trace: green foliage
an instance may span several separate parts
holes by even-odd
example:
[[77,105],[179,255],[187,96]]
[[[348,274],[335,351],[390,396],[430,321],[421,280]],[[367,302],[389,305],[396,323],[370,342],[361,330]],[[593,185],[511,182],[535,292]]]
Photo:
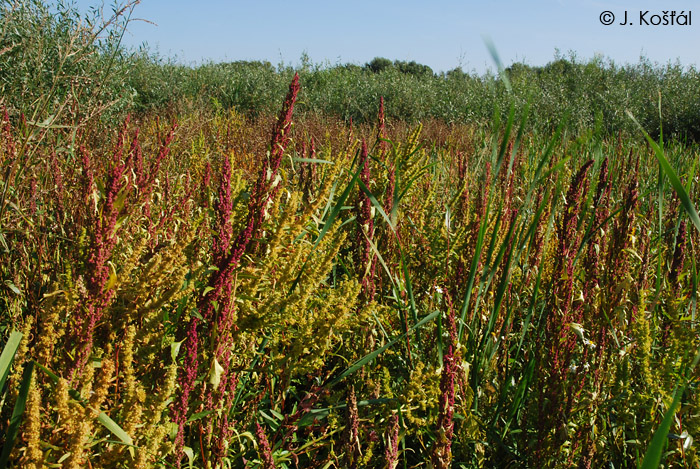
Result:
[[130,86],[124,86],[130,71],[130,55],[121,45],[121,39],[130,19],[133,4],[115,5],[111,14],[94,9],[82,18],[73,5],[60,1],[50,6],[40,0],[28,0],[17,2],[5,1],[0,7],[0,91],[4,104],[13,116],[24,114],[30,121],[47,125],[80,125],[97,116],[104,118],[121,117],[133,104],[134,93]]
[[[658,137],[661,120],[668,136],[697,141],[700,137],[696,123],[700,117],[699,71],[693,66],[686,67],[678,63],[654,64],[643,58],[636,64],[621,65],[598,57],[583,62],[572,54],[567,57],[558,55],[549,64],[540,67],[519,63],[512,64],[505,70],[513,91],[508,93],[499,78],[488,73],[481,76],[457,69],[438,74],[423,64],[377,57],[363,66],[348,64],[322,67],[311,63],[307,56],[298,69],[305,83],[301,113],[318,113],[337,116],[346,121],[371,122],[376,115],[378,98],[383,95],[392,118],[413,122],[437,119],[450,123],[482,123],[490,120],[494,107],[505,111],[513,99],[519,111],[529,101],[532,111],[528,129],[552,131],[568,113],[568,131],[575,132],[599,125],[607,135],[634,132],[634,127],[626,117],[625,111],[631,111],[653,137]],[[42,119],[53,115],[65,100],[81,102],[82,115],[92,115],[101,105],[112,110],[102,118],[133,108],[142,111],[213,105],[236,109],[252,116],[275,113],[276,100],[295,72],[290,66],[274,66],[268,62],[244,61],[187,66],[144,49],[132,52],[120,47],[121,36],[130,19],[131,6],[114,8],[114,16],[100,23],[97,13],[82,19],[71,6],[59,2],[53,11],[40,0],[3,4],[0,43],[0,82],[5,99],[11,108],[21,102],[34,107],[42,97],[50,97]],[[660,118],[655,106],[659,92],[663,97],[664,106]],[[29,107],[17,110],[28,114]]]
[[[54,12],[37,2],[4,6],[3,44],[18,44],[2,54],[3,111],[0,115],[0,307],[3,463],[11,467],[244,467],[419,467],[430,461],[436,467],[606,467],[697,466],[698,409],[697,250],[700,245],[697,214],[697,145],[691,142],[697,119],[696,69],[644,63],[629,66],[559,57],[544,68],[515,63],[496,76],[474,76],[457,69],[438,76],[422,65],[377,58],[365,66],[319,67],[303,60],[296,124],[278,125],[270,147],[269,122],[295,70],[262,62],[208,63],[189,68],[142,50],[129,55],[119,48],[120,25],[104,43],[65,6]],[[88,76],[90,94],[75,94],[70,81]],[[124,110],[138,110],[138,119],[115,122]],[[129,21],[119,8],[109,27]],[[34,77],[23,60],[46,70]],[[385,98],[384,119],[377,122],[380,96]],[[651,130],[644,141],[637,126]]]
[[392,68],[393,64],[391,60],[386,58],[381,57],[377,57],[365,65],[365,68],[369,70],[374,73],[379,73],[387,70]]
[[[634,132],[634,127],[624,112],[630,110],[653,136],[658,136],[660,121],[655,105],[659,92],[663,96],[664,108],[661,116],[667,135],[695,141],[700,137],[695,123],[700,115],[700,93],[696,85],[700,73],[694,66],[686,67],[679,64],[652,64],[642,59],[638,64],[621,65],[599,59],[582,62],[573,57],[557,59],[542,68],[515,63],[506,69],[513,91],[509,94],[496,76],[467,74],[459,69],[436,75],[425,65],[377,58],[362,67],[350,65],[299,69],[305,84],[301,113],[332,115],[358,123],[372,121],[377,112],[379,96],[384,96],[390,118],[412,122],[438,119],[450,123],[486,122],[490,119],[494,108],[507,109],[512,98],[518,110],[530,103],[532,117],[527,124],[530,130],[552,131],[568,114],[567,129],[573,133],[600,125],[603,132],[609,135]],[[140,108],[160,107],[184,99],[195,100],[204,95],[227,107],[233,107],[248,114],[256,115],[274,112],[274,96],[282,92],[295,71],[288,67],[276,69],[269,63],[243,62],[199,65],[193,68],[171,64],[155,57],[142,57],[139,67],[144,71],[133,75],[139,82],[129,82],[137,91]]]
[[[181,111],[178,135],[160,166],[154,166],[168,131],[152,113],[142,120],[138,138],[131,123],[121,131],[96,131],[75,142],[87,151],[77,170],[66,149],[64,162],[49,153],[73,131],[54,127],[8,191],[5,242],[13,248],[0,273],[16,287],[2,289],[3,300],[14,312],[5,322],[36,338],[17,349],[18,361],[33,360],[56,373],[49,382],[41,372],[29,385],[18,369],[9,375],[8,396],[27,391],[10,465],[30,467],[62,460],[75,468],[89,460],[105,467],[150,467],[190,460],[198,468],[204,459],[219,467],[242,460],[302,466],[317,461],[361,461],[368,467],[382,467],[388,460],[413,466],[431,459],[474,467],[508,464],[542,468],[585,459],[595,467],[612,461],[616,467],[639,464],[668,408],[671,391],[683,373],[691,377],[667,434],[678,436],[678,444],[669,441],[662,456],[668,464],[697,460],[691,439],[698,432],[696,381],[689,366],[698,343],[690,313],[696,287],[690,262],[700,233],[690,229],[683,244],[685,263],[656,238],[658,160],[642,141],[607,139],[592,132],[571,136],[531,132],[513,105],[499,131],[432,124],[411,129],[396,125],[383,146],[371,143],[368,179],[357,165],[360,138],[375,143],[376,131],[308,119],[291,131],[296,144],[286,154],[258,234],[232,273],[229,296],[220,293],[208,314],[201,300],[222,287],[210,280],[221,269],[216,252],[229,226],[234,234],[245,228],[259,155],[250,142],[264,141],[269,128],[222,109],[206,116]],[[687,219],[683,202],[697,190],[689,180],[698,149],[667,140],[663,148],[684,197],[662,192],[662,225]],[[102,291],[89,290],[101,225],[109,213],[109,199],[118,210],[113,249],[108,254]],[[101,305],[104,319],[95,325],[92,349],[81,374],[68,383],[84,332],[75,319]],[[110,199],[111,171],[132,161],[121,197]],[[620,178],[610,180],[609,197],[595,198],[604,158]],[[370,201],[374,231],[357,219],[363,197]],[[12,130],[0,153],[5,162],[21,132]],[[181,420],[179,399],[184,385],[193,389]],[[363,240],[369,240],[369,265],[357,264]],[[187,324],[198,324],[199,346],[193,349]],[[322,128],[310,155],[308,132]],[[228,222],[220,221],[228,192],[231,202]],[[588,157],[589,178],[575,179]],[[231,330],[217,318],[229,314]],[[368,282],[374,282],[376,295],[367,295]],[[671,264],[680,272],[671,282]]]
[[364,66],[364,70],[367,70],[373,73],[379,73],[391,70],[397,70],[404,74],[416,76],[433,76],[433,72],[431,68],[425,65],[412,61],[409,62],[396,60],[393,62],[387,58],[377,57]]

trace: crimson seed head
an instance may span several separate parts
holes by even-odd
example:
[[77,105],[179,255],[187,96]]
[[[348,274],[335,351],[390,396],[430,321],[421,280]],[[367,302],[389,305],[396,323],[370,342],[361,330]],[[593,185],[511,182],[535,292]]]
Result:
[[479,217],[481,218],[485,217],[487,205],[489,193],[489,189],[491,180],[491,163],[487,161],[486,165],[484,177],[484,186],[482,198],[478,200],[477,207],[477,212]]
[[[316,159],[316,145],[314,137],[311,137],[310,143],[309,158],[312,159]],[[310,164],[311,171],[310,169],[310,172],[312,181],[315,177],[316,171],[316,165],[314,164]]]
[[210,194],[208,190],[211,182],[213,172],[212,170],[211,163],[207,162],[202,179],[200,192],[203,196],[203,206],[208,208],[210,203],[208,194]]
[[55,151],[51,155],[51,173],[55,183],[55,192],[57,199],[57,208],[59,213],[64,213],[65,210],[64,205],[65,189],[64,191],[63,175],[59,163],[58,158]]
[[[630,232],[633,228],[635,219],[635,211],[638,204],[638,183],[636,178],[633,178],[627,188],[624,205],[613,225],[613,232],[610,246],[608,250],[608,264],[610,267],[607,272],[611,279],[621,279],[625,272],[627,267],[627,257],[625,251],[629,246],[629,236]],[[616,284],[616,281],[612,281],[611,284]]]
[[259,449],[259,453],[263,460],[263,467],[266,469],[271,469],[276,467],[274,461],[270,444],[264,431],[260,424],[256,422],[256,436],[258,441]]
[[[609,163],[608,158],[605,158],[600,169],[595,198],[593,199],[594,219],[594,226],[602,226],[608,215],[609,198],[611,189],[611,181],[609,177]],[[587,284],[591,287],[599,284],[599,280],[600,268],[599,264],[600,256],[600,249],[595,247],[601,245],[600,230],[595,230],[589,242],[585,269],[588,277]]]
[[82,145],[80,149],[82,168],[83,183],[83,187],[85,194],[86,203],[92,192],[94,184],[94,177],[92,171],[92,167],[90,155],[86,148]]
[[361,150],[360,159],[360,163],[361,169],[360,178],[367,188],[369,188],[370,180],[370,173],[369,160],[367,142],[363,139]]
[[219,262],[226,256],[233,234],[233,229],[230,220],[233,207],[230,184],[231,172],[230,162],[228,157],[224,157],[221,170],[221,176],[218,197],[215,203],[215,207],[217,215],[217,224],[218,238],[215,240],[214,251],[215,262]]
[[346,459],[347,466],[352,467],[357,467],[357,460],[360,453],[359,440],[359,416],[356,395],[354,390],[354,386],[351,386],[348,392],[346,414],[347,421],[344,438],[345,439]]
[[15,149],[14,140],[11,134],[11,126],[8,112],[6,107],[4,111],[2,126],[4,135],[6,149],[5,152],[5,157],[8,163],[12,163],[15,157]]
[[[300,169],[299,182],[304,194],[305,199],[307,202],[311,200],[315,179],[316,181],[316,165],[310,162],[301,162]],[[308,149],[306,142],[302,142],[302,154],[304,158],[312,160],[316,158],[316,148],[315,139],[311,137]]]
[[221,269],[215,274],[211,284],[221,283],[221,279],[231,275],[231,271],[236,268],[241,257],[249,245],[251,240],[260,227],[265,216],[268,204],[276,192],[279,186],[275,186],[278,169],[285,149],[290,139],[288,133],[291,122],[293,107],[300,87],[298,74],[295,74],[291,84],[277,122],[273,130],[270,159],[261,165],[257,181],[253,189],[248,205],[248,216],[244,227],[239,233],[231,245],[230,252],[221,262]]
[[32,177],[30,180],[30,214],[33,215],[37,212],[37,182],[36,177]]
[[609,176],[609,162],[608,158],[605,158],[601,166],[597,188],[596,195],[594,202],[597,207],[601,203],[603,198],[607,196],[611,189],[611,182]]
[[298,73],[295,73],[294,77],[290,85],[288,93],[284,102],[277,121],[273,129],[271,144],[271,158],[269,170],[275,174],[278,169],[285,149],[289,141],[289,130],[291,126],[293,110],[300,87]]
[[150,166],[148,177],[144,178],[143,183],[139,185],[139,190],[143,192],[145,196],[149,196],[153,189],[153,185],[163,160],[166,158],[169,153],[171,144],[175,137],[175,132],[179,125],[174,121],[167,135],[163,140],[157,156]]
[[579,215],[581,208],[580,200],[582,195],[589,169],[593,164],[595,160],[588,160],[580,169],[576,174],[573,179],[566,197],[564,216],[560,231],[560,250],[559,252],[561,260],[567,258],[569,254],[569,249],[573,247],[577,244],[576,240],[578,237],[576,230]]
[[[669,278],[674,285],[678,280],[679,276],[682,271],[685,257],[686,231],[686,222],[685,220],[680,223],[671,269]],[[678,287],[675,284],[673,288]]]
[[394,469],[398,463],[398,459],[399,427],[399,418],[398,414],[394,414],[389,420],[391,429],[387,436],[387,444],[385,450],[385,456],[388,469]]
[[186,340],[186,352],[184,364],[178,378],[179,390],[178,396],[172,404],[172,410],[174,423],[178,425],[178,431],[175,441],[176,452],[178,453],[177,462],[179,467],[183,454],[182,449],[184,445],[184,429],[189,406],[189,398],[191,393],[194,388],[197,375],[198,363],[198,338],[197,329],[198,319],[194,318],[190,323]]

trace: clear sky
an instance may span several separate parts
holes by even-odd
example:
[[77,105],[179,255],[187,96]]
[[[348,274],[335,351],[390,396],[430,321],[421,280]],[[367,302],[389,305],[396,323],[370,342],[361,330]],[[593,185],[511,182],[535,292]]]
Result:
[[[266,60],[271,62],[297,65],[305,52],[315,64],[364,63],[378,56],[427,64],[435,71],[446,71],[461,65],[464,70],[482,73],[493,64],[483,38],[490,37],[505,66],[518,60],[533,65],[543,65],[553,59],[557,49],[565,56],[572,50],[580,60],[600,55],[617,63],[638,63],[640,56],[662,64],[678,59],[684,65],[700,65],[700,0],[661,1],[657,0],[452,0],[416,1],[412,0],[296,1],[264,0],[233,1],[215,0],[144,0],[134,9],[134,17],[149,20],[132,22],[124,41],[129,47],[145,43],[162,55],[176,58],[180,63],[195,64],[205,61]],[[656,20],[652,15],[674,11],[687,13],[692,10],[691,26],[640,25],[640,12],[649,11],[643,18],[651,23]],[[601,14],[605,11],[612,12],[616,18],[611,26],[601,25]],[[75,3],[82,9],[101,4],[93,0],[79,0]],[[629,24],[622,25],[626,11]]]

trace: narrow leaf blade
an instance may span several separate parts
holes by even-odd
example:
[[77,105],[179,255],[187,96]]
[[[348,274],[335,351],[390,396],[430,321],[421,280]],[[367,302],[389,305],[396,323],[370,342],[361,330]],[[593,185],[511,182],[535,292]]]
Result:
[[6,380],[11,368],[12,362],[19,347],[23,334],[14,330],[10,335],[0,357],[0,392],[3,388]]

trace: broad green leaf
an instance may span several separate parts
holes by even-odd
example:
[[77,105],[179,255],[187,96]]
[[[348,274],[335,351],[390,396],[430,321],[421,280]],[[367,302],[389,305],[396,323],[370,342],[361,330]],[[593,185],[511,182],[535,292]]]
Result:
[[395,227],[392,223],[389,217],[384,210],[381,204],[361,180],[357,180],[358,183],[362,191],[370,200],[372,204],[379,213],[384,219],[393,232],[395,232]]
[[193,414],[187,421],[187,423],[190,423],[194,421],[199,420],[215,412],[215,410],[209,410],[205,411]]
[[110,268],[110,273],[108,281],[105,287],[105,290],[112,290],[118,282],[118,275],[116,271],[116,269],[113,263],[109,262],[108,264]]
[[171,357],[173,361],[174,362],[175,362],[180,350],[181,346],[184,342],[184,338],[182,341],[174,342],[170,345],[171,351]]
[[333,224],[338,215],[342,209],[345,202],[349,196],[356,182],[358,181],[361,170],[359,169],[354,173],[353,177],[339,198],[329,215],[324,224],[324,226],[314,244],[315,249]]
[[192,448],[191,447],[185,446],[183,449],[183,451],[186,455],[188,459],[190,469],[193,469],[194,457],[194,452]]

